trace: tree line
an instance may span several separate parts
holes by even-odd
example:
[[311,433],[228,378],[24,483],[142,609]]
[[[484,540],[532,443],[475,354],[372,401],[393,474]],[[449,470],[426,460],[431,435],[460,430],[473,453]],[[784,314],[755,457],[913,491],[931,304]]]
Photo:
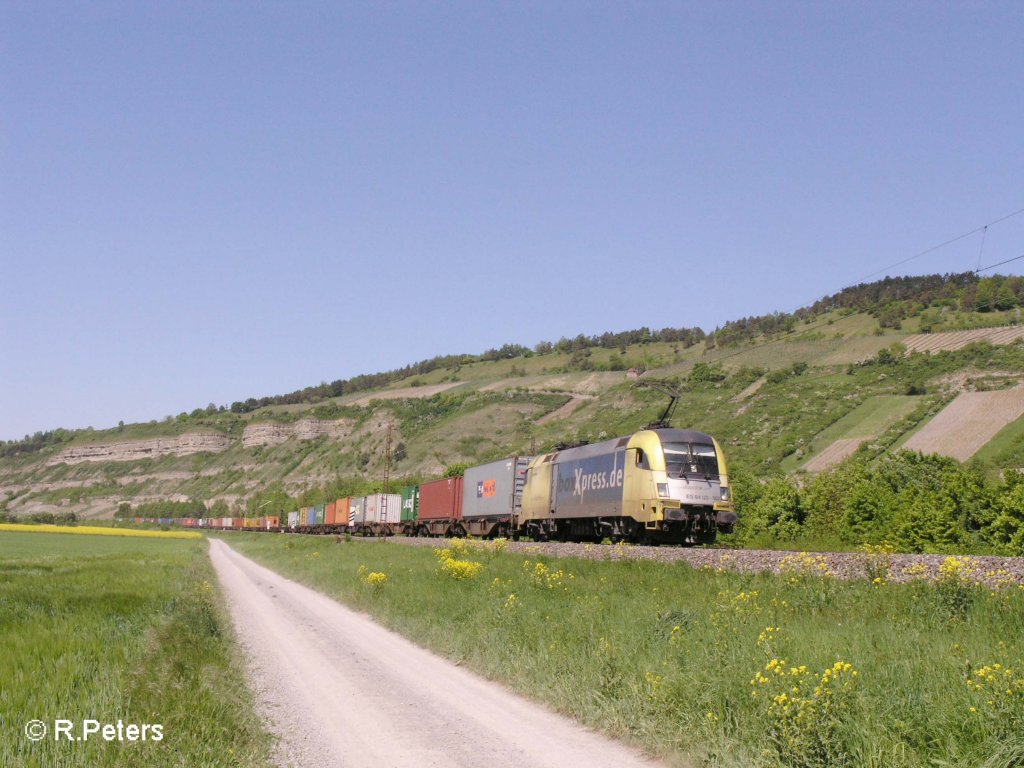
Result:
[[441,355],[393,370],[372,374],[365,374],[305,388],[287,394],[262,397],[233,402],[229,409],[235,413],[245,413],[269,406],[316,403],[326,399],[384,387],[395,382],[441,370],[456,372],[464,365],[480,362],[514,359],[553,354],[571,354],[594,348],[615,349],[637,344],[664,342],[676,343],[689,347],[704,340],[705,334],[701,328],[665,328],[657,331],[642,327],[638,329],[616,333],[610,332],[589,336],[581,334],[571,339],[563,337],[556,342],[542,341],[531,348],[518,344],[508,344],[477,354]]
[[738,469],[730,478],[740,519],[733,542],[745,546],[809,542],[832,547],[838,542],[846,546],[889,543],[898,551],[924,553],[986,553],[1013,556],[1024,556],[1024,473],[1008,469],[998,481],[989,480],[983,467],[945,457],[903,451],[872,462],[856,456],[836,468],[808,478],[777,476],[762,482]]

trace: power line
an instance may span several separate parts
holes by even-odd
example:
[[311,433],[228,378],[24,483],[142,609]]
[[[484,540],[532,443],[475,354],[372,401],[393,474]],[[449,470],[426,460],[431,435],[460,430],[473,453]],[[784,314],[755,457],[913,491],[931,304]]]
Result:
[[984,249],[988,226],[986,225],[983,230],[982,235],[979,251],[977,266],[976,271],[981,268],[981,265]]
[[904,264],[966,238],[979,232],[986,232],[988,227],[992,226],[1024,213],[1024,207],[995,220],[952,238],[939,244],[928,248],[907,258],[876,271],[857,281],[861,282],[893,268]]
[[1019,260],[1024,258],[1024,253],[1022,255],[991,265],[975,270],[975,274]]
[[[989,227],[1024,213],[1024,208],[1019,209],[920,252],[861,278],[857,283],[861,283],[870,278],[888,270],[933,252],[953,243],[957,242],[979,232],[983,233],[981,248],[979,252],[979,265],[983,252],[985,237]],[[974,270],[974,275],[1024,258],[1023,254],[1014,258]],[[712,362],[720,362],[745,353],[747,349],[736,349],[730,353],[722,354],[715,357]],[[792,341],[787,337],[774,338],[763,343],[762,347]],[[789,312],[789,315],[821,298],[817,297],[801,304]]]
[[[973,273],[976,274],[1013,262],[1024,259],[1024,253],[1018,256],[1001,262],[976,269]],[[746,353],[748,349],[740,348],[729,353],[723,354],[713,357],[712,362],[719,362],[733,358]],[[761,348],[775,344],[789,343],[795,340],[791,337],[783,336],[774,339],[770,339],[760,344]],[[995,297],[983,306],[988,309],[994,309],[995,301]],[[972,231],[976,232],[980,229],[985,229],[985,226]],[[754,339],[746,339],[752,342]],[[742,345],[742,341],[737,343]]]
[[[895,267],[900,266],[920,257],[928,254],[971,236],[979,232],[983,232],[982,250],[984,246],[985,237],[988,228],[1024,213],[1024,207],[1008,214],[926,249],[907,258],[876,271],[847,285],[851,286],[862,283],[871,278]],[[819,300],[820,295],[804,302],[789,310],[790,314]],[[974,271],[979,272],[992,267],[980,268]],[[979,265],[983,253],[979,251]]]

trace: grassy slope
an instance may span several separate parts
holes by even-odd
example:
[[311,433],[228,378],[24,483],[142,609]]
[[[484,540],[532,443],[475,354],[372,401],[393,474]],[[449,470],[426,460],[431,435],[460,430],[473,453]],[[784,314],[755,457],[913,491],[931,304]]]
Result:
[[783,469],[792,470],[802,466],[815,454],[825,449],[837,440],[855,438],[873,438],[884,434],[888,429],[901,420],[911,415],[920,404],[920,398],[908,396],[891,394],[869,396],[858,406],[821,431],[807,444],[807,448],[802,456],[794,455],[785,459],[782,465]]
[[[696,571],[684,565],[641,561],[600,562],[525,556],[474,545],[457,558],[483,564],[477,577],[456,581],[442,573],[433,550],[380,542],[334,543],[323,538],[233,535],[231,544],[289,577],[297,579],[362,610],[419,643],[606,732],[639,745],[677,765],[738,766],[841,766],[1007,765],[1024,750],[1024,698],[971,690],[965,682],[978,668],[995,663],[1021,670],[1024,652],[1024,591],[1014,588],[996,594],[953,580],[944,586],[847,583],[806,575],[815,571],[814,560],[795,566],[789,577]],[[824,671],[842,660],[859,672],[848,691],[832,684],[833,694],[813,694]],[[783,693],[807,703],[808,716],[800,722],[772,706],[772,697]],[[769,682],[751,684],[773,659],[782,660],[782,677],[768,672]],[[359,578],[360,567],[387,575],[378,588]],[[789,670],[806,664],[807,673],[792,675]]]
[[976,454],[975,458],[988,462],[1000,467],[1010,467],[1019,468],[1024,467],[1024,415],[999,431],[993,439]]
[[[49,534],[0,532],[0,704],[0,764],[7,766],[188,766],[268,765],[269,741],[256,717],[229,639],[231,634],[206,553],[206,542]],[[95,719],[107,723],[163,724],[164,736],[161,742],[108,743],[96,737],[80,743],[30,742],[20,734],[25,721],[36,718],[46,721]]]
[[[351,404],[367,396],[366,392],[307,406],[273,406],[245,415],[224,413],[80,434],[74,442],[99,442],[214,429],[237,438],[231,449],[220,454],[153,459],[141,462],[44,466],[53,450],[34,457],[0,461],[0,485],[22,494],[20,498],[58,506],[66,499],[76,506],[112,510],[118,501],[180,495],[239,500],[280,481],[293,495],[340,477],[381,478],[387,421],[396,425],[395,442],[403,442],[408,456],[391,469],[393,476],[429,477],[448,464],[481,462],[507,454],[543,450],[559,441],[625,434],[655,419],[666,403],[664,394],[633,388],[622,372],[568,371],[569,355],[553,354],[522,359],[475,363],[396,382],[389,390],[456,380],[458,386],[430,399],[376,400],[362,407]],[[688,388],[677,409],[674,424],[704,429],[719,437],[734,460],[759,473],[779,467],[791,472],[835,438],[871,427],[884,429],[881,444],[888,446],[930,416],[942,399],[936,381],[950,371],[935,361],[920,364],[917,379],[931,382],[924,397],[906,399],[907,375],[891,371],[848,369],[916,330],[916,319],[905,321],[903,330],[876,334],[877,322],[868,315],[833,312],[797,326],[791,334],[713,350],[662,343],[628,347],[624,356],[617,350],[592,349],[589,361],[598,366],[620,359],[627,365],[645,365],[654,377],[686,376],[696,362],[721,365],[728,374],[745,368],[781,369],[798,362],[810,365],[806,374],[766,385],[742,403],[730,402],[751,380],[738,377]],[[292,422],[301,417],[354,419],[356,432],[346,441],[322,439],[243,449],[239,440],[246,424],[268,420]],[[592,397],[568,417],[539,426],[535,419],[560,407],[575,392]],[[1001,447],[1005,434],[986,455],[998,462],[1019,462],[1022,450]],[[60,486],[90,484],[88,488],[45,487],[56,482]]]

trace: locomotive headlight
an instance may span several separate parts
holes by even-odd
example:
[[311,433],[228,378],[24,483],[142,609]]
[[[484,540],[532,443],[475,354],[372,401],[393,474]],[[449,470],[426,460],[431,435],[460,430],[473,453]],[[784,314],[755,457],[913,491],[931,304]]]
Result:
[[728,487],[723,486],[720,488],[721,498],[722,501],[730,501],[730,492]]
[[660,498],[669,498],[670,496],[668,483],[657,483],[657,491]]

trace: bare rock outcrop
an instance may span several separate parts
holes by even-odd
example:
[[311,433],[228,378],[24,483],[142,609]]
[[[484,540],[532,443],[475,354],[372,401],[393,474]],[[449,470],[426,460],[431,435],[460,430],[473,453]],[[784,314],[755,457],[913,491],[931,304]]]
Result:
[[349,419],[340,419],[335,421],[312,419],[302,419],[292,424],[268,422],[249,425],[244,430],[242,440],[243,447],[270,446],[277,445],[291,439],[310,440],[326,435],[334,439],[341,439],[351,435],[355,423]]
[[190,433],[176,437],[164,437],[124,442],[70,447],[63,450],[56,456],[47,461],[47,465],[66,464],[75,464],[87,462],[110,462],[133,461],[171,455],[180,456],[206,452],[217,453],[227,450],[230,445],[230,437],[216,433]]

